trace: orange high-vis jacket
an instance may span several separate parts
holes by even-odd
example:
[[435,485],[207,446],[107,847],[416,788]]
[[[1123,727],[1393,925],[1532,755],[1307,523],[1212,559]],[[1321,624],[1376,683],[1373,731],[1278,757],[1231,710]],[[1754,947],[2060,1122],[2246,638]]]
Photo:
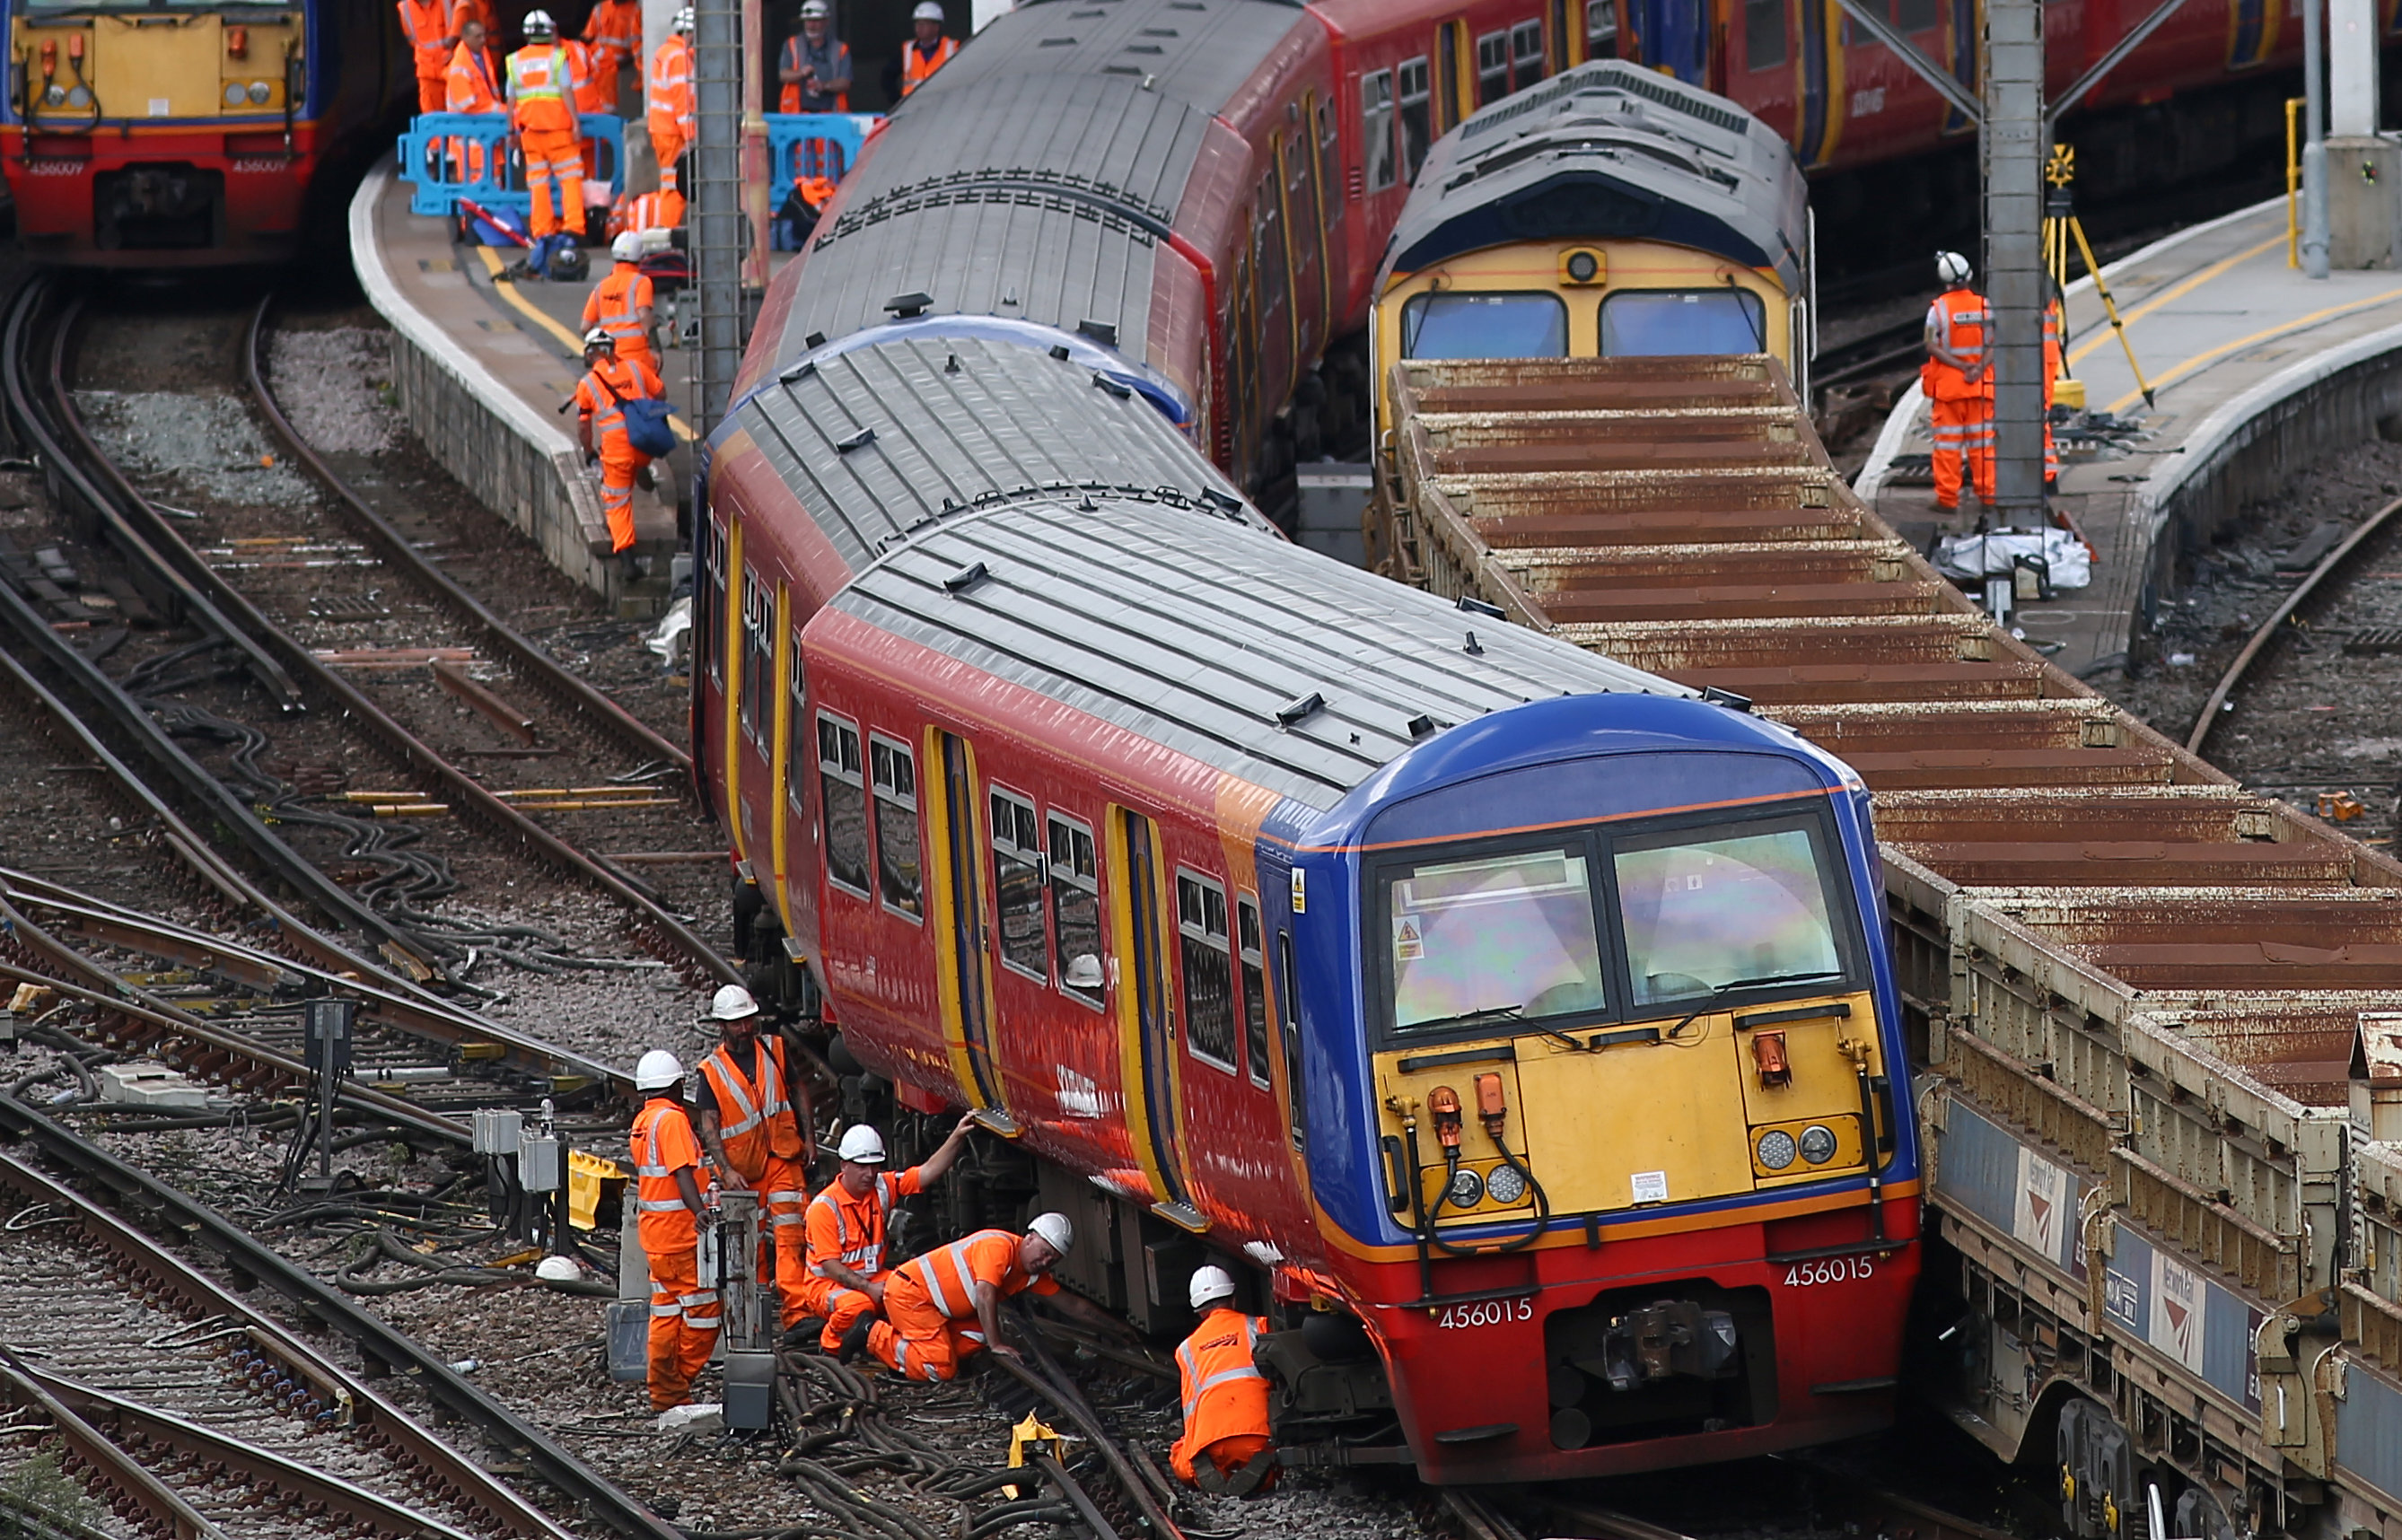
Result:
[[646,85],[645,110],[650,118],[671,118],[689,138],[695,111],[692,85],[692,54],[689,39],[672,34],[654,54]]
[[452,48],[445,40],[451,32],[447,0],[398,0],[397,7],[404,31],[412,47],[416,77],[420,79],[439,79],[445,76]]
[[1986,363],[1985,339],[1992,314],[1985,297],[1970,289],[1959,288],[1939,295],[1927,313],[1925,330],[1928,357],[1921,372],[1926,395],[1935,400],[1990,399],[1994,393],[1993,374],[1988,367],[1972,382],[1967,372]]
[[1183,1430],[1170,1455],[1189,1465],[1209,1446],[1225,1437],[1247,1435],[1266,1437],[1270,1432],[1268,1383],[1252,1360],[1258,1337],[1268,1329],[1265,1318],[1250,1317],[1223,1305],[1210,1311],[1175,1354],[1180,1371]]
[[903,96],[908,95],[957,54],[959,46],[957,40],[944,35],[930,59],[922,51],[914,38],[904,44]]
[[510,56],[506,71],[513,125],[519,131],[574,132],[578,129],[573,96],[580,84],[571,53],[563,44],[528,45]]
[[635,0],[598,0],[587,19],[581,37],[597,50],[608,54],[621,66],[638,56],[641,43],[642,26],[641,8]]
[[454,49],[446,74],[448,111],[464,113],[487,113],[501,110],[502,104],[489,50],[479,53],[471,52],[463,42]]
[[1031,1276],[1019,1264],[1019,1235],[997,1229],[979,1231],[904,1264],[894,1272],[919,1285],[935,1309],[948,1320],[973,1320],[977,1317],[972,1287],[974,1281],[987,1283],[1003,1298],[1028,1290],[1040,1296],[1056,1293],[1060,1286],[1051,1275]]
[[663,380],[645,356],[631,359],[609,358],[589,369],[578,385],[574,396],[580,419],[590,419],[594,451],[605,461],[613,459],[645,463],[649,458],[633,448],[624,428],[622,402],[634,399],[662,399],[665,394]]
[[807,1260],[810,1274],[826,1278],[825,1263],[837,1262],[872,1280],[883,1273],[889,1217],[898,1199],[923,1191],[922,1167],[912,1167],[896,1176],[879,1171],[866,1196],[854,1199],[837,1179],[814,1195],[806,1212]]
[[623,197],[611,213],[606,231],[612,241],[619,234],[659,228],[673,228],[681,224],[685,209],[685,202],[679,191],[666,190]]
[[646,1251],[660,1253],[693,1247],[698,1238],[694,1217],[684,1202],[673,1173],[683,1168],[693,1168],[696,1182],[705,1193],[708,1183],[700,1167],[701,1150],[683,1106],[663,1097],[649,1100],[637,1115],[629,1134],[630,1155],[636,1170],[637,1205],[641,1241]]
[[[717,1098],[721,1120],[720,1137],[727,1161],[746,1181],[755,1183],[765,1176],[769,1154],[791,1161],[805,1149],[787,1092],[784,1043],[763,1035],[754,1040],[754,1060],[747,1074],[722,1043],[701,1061],[700,1069]],[[620,359],[629,356],[628,340],[648,351],[637,316],[638,307],[651,302],[652,282],[633,264],[620,263],[592,293],[585,313],[586,325],[603,325],[618,339]]]

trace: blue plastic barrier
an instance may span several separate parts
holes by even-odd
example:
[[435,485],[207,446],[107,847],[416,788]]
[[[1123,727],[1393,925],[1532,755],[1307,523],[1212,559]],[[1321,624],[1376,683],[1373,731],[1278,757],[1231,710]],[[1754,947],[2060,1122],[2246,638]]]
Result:
[[[447,218],[458,213],[458,199],[463,197],[489,210],[530,215],[531,200],[506,113],[465,114],[442,113],[419,115],[399,139],[400,177],[412,185],[411,213]],[[589,178],[609,184],[613,201],[625,190],[625,121],[613,115],[587,114],[579,117]]]
[[[804,177],[817,177],[837,184],[856,162],[868,136],[881,119],[879,114],[766,114],[769,152],[769,209],[772,215],[781,211],[794,183]],[[777,249],[791,249],[783,220],[777,219],[775,234]]]

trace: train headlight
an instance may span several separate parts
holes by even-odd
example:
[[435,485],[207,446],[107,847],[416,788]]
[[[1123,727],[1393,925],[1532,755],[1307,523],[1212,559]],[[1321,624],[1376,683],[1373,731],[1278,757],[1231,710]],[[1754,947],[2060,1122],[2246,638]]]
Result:
[[1791,1134],[1782,1130],[1772,1130],[1760,1137],[1756,1148],[1757,1157],[1761,1166],[1771,1171],[1781,1171],[1792,1164],[1798,1154],[1797,1143]]
[[1804,1160],[1815,1165],[1826,1162],[1836,1153],[1838,1143],[1836,1136],[1831,1130],[1823,1125],[1811,1125],[1802,1132],[1799,1143],[1800,1153]]
[[1526,1179],[1514,1165],[1504,1164],[1494,1169],[1485,1179],[1486,1195],[1498,1204],[1512,1205],[1521,1202],[1526,1191]]
[[230,107],[237,107],[242,104],[246,98],[246,91],[242,82],[228,82],[224,89],[224,103]]
[[48,86],[44,92],[44,100],[47,104],[53,106],[65,105],[67,95],[65,88],[54,83]]
[[1464,1168],[1453,1173],[1445,1190],[1445,1200],[1454,1206],[1462,1209],[1472,1208],[1481,1201],[1485,1191],[1485,1184],[1477,1172]]
[[90,90],[86,86],[78,85],[69,89],[66,93],[66,103],[77,109],[90,105],[93,100]]
[[266,105],[273,93],[269,82],[261,80],[250,82],[247,91],[249,101],[255,105]]

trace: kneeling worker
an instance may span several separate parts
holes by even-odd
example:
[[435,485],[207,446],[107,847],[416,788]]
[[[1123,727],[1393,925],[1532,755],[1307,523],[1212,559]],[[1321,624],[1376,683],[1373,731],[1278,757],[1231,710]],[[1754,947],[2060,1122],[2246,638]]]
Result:
[[713,1287],[703,1287],[698,1272],[697,1223],[704,1211],[700,1148],[683,1101],[683,1068],[674,1054],[662,1049],[644,1052],[636,1068],[635,1088],[648,1098],[633,1122],[629,1141],[636,1177],[639,1232],[652,1282],[648,1382],[653,1409],[661,1411],[690,1402],[690,1384],[711,1357],[720,1324],[719,1296]]
[[981,1231],[902,1265],[887,1280],[883,1297],[886,1319],[863,1318],[849,1328],[840,1345],[844,1360],[855,1359],[863,1346],[882,1363],[905,1376],[927,1381],[950,1381],[967,1357],[987,1348],[1014,1358],[1019,1355],[1000,1338],[998,1312],[1001,1299],[1027,1291],[1052,1298],[1064,1312],[1091,1328],[1120,1338],[1125,1329],[1099,1308],[1064,1292],[1049,1272],[1073,1246],[1073,1227],[1064,1215],[1047,1212],[1035,1217],[1023,1238],[1000,1229]]
[[951,1169],[974,1125],[973,1118],[964,1118],[930,1159],[895,1176],[885,1173],[886,1150],[878,1132],[863,1124],[849,1128],[839,1143],[841,1168],[836,1177],[811,1199],[807,1209],[807,1264],[796,1310],[789,1294],[785,1323],[788,1327],[806,1314],[824,1317],[820,1344],[829,1351],[838,1350],[845,1336],[864,1319],[881,1312],[890,1272],[884,1260],[890,1216],[898,1199],[924,1191]]
[[1189,1301],[1203,1319],[1177,1351],[1184,1432],[1170,1451],[1170,1464],[1177,1476],[1211,1492],[1240,1495],[1272,1484],[1277,1470],[1268,1414],[1268,1384],[1252,1359],[1258,1338],[1268,1329],[1265,1318],[1247,1316],[1232,1307],[1236,1286],[1227,1271],[1206,1265],[1192,1274]]

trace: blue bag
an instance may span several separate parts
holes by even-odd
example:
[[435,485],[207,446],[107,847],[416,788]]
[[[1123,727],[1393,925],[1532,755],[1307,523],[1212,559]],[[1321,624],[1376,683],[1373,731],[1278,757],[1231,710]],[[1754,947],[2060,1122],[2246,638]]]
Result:
[[628,445],[639,452],[655,460],[669,456],[676,447],[676,438],[670,421],[671,407],[666,400],[642,397],[628,398],[617,395],[597,373],[592,377],[619,406]]

